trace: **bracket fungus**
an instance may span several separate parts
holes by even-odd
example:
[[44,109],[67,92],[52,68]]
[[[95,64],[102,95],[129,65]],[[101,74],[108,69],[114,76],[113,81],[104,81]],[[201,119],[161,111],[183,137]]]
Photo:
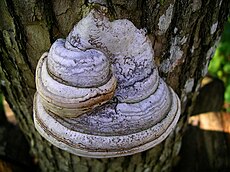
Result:
[[35,94],[33,111],[35,127],[42,136],[54,145],[71,153],[81,156],[99,158],[117,157],[134,154],[151,148],[163,141],[175,127],[180,115],[180,100],[174,91],[159,77],[157,68],[153,61],[154,54],[151,43],[144,30],[138,29],[129,20],[123,19],[110,22],[103,11],[96,9],[92,9],[88,15],[76,24],[66,39],[59,39],[54,42],[48,53],[44,53],[38,63],[36,73],[36,81],[37,93]]

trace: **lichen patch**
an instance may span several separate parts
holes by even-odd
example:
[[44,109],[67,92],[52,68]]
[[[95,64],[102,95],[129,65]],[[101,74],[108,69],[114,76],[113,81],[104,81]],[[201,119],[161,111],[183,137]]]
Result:
[[186,81],[184,89],[186,93],[190,93],[191,92],[194,85],[194,78],[190,78]]
[[210,33],[213,35],[216,31],[217,30],[218,22],[214,23],[211,27]]
[[159,28],[158,35],[162,35],[166,32],[170,25],[173,13],[173,9],[174,5],[172,4],[170,4],[168,8],[165,13],[166,14],[164,14],[159,18],[158,27]]
[[169,58],[165,59],[162,63],[160,67],[160,70],[165,73],[167,73],[173,70],[176,66],[182,62],[183,62],[183,58],[182,60],[183,54],[184,53],[181,49],[181,45],[185,44],[187,40],[187,37],[179,38],[181,37],[177,36],[173,39],[169,52],[170,52],[170,54]]

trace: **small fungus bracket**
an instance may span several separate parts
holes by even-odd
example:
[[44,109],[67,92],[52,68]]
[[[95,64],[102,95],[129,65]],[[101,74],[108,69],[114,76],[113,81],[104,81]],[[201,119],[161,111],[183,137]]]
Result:
[[92,9],[87,16],[77,23],[69,34],[66,39],[59,39],[55,41],[49,51],[42,56],[38,63],[36,71],[36,84],[37,92],[34,98],[33,114],[35,127],[43,137],[56,146],[71,153],[81,156],[96,158],[104,158],[124,156],[133,154],[144,151],[153,147],[163,141],[175,127],[180,115],[181,109],[180,100],[174,91],[159,77],[157,68],[154,62],[154,53],[152,47],[152,43],[143,31],[136,28],[133,23],[126,19],[110,21],[104,13],[97,9]]

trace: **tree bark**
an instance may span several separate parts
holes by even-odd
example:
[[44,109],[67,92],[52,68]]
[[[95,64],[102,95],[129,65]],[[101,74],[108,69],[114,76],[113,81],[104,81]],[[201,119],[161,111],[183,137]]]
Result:
[[181,100],[182,106],[182,113],[176,128],[165,141],[150,150],[130,156],[117,158],[101,159],[95,159],[79,157],[68,153],[53,146],[40,136],[34,127],[32,115],[32,105],[35,88],[34,75],[37,62],[41,55],[50,48],[51,43],[58,38],[65,38],[74,25],[86,14],[91,4],[87,1],[67,0],[66,1],[56,0],[49,1],[45,0],[40,1],[36,0],[2,0],[0,3],[0,59],[1,57],[0,69],[1,89],[14,112],[21,128],[31,146],[31,152],[36,158],[42,171],[79,171],[83,172],[92,171],[128,171],[132,172],[137,171],[170,171],[177,160],[177,156],[181,146],[181,141],[187,122],[188,117],[192,108],[192,100],[199,86],[199,80],[207,73],[207,68],[223,29],[224,22],[225,22],[229,13],[230,1],[217,0],[213,1],[191,0],[186,1],[180,0],[143,0],[139,1],[131,0],[124,1],[116,0],[106,0],[111,14],[111,18],[115,19],[126,18],[130,20],[139,28],[146,28],[149,36],[152,42],[155,53],[155,60],[159,68],[160,74],[165,80],[178,94]]

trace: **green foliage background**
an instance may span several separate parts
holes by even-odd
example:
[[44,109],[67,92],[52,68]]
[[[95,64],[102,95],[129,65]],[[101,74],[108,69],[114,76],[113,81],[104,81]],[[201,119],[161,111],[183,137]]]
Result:
[[[224,98],[225,96],[225,102],[229,104],[230,104],[230,18],[229,18],[227,23],[226,23],[222,37],[219,44],[217,48],[214,56],[210,63],[209,68],[209,72],[212,76],[217,77],[223,81],[225,85],[225,89],[226,87]],[[226,110],[230,112],[230,108],[229,108]]]

